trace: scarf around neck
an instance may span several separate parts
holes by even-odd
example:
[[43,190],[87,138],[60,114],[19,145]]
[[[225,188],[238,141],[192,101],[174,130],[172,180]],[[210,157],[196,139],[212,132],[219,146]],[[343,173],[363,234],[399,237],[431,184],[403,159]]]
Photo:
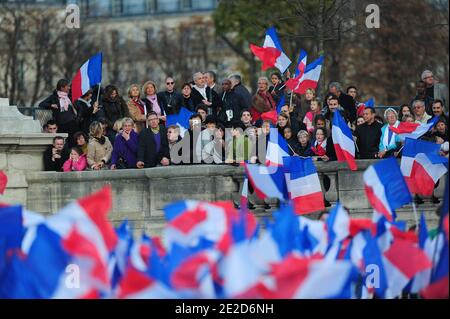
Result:
[[147,96],[147,99],[151,102],[152,106],[152,110],[157,113],[158,116],[161,116],[162,114],[162,110],[158,103],[156,94],[152,96]]
[[319,156],[323,156],[326,155],[326,151],[327,141],[326,139],[321,143],[320,143],[316,140],[313,147],[311,147],[311,148],[315,155]]
[[57,91],[57,93],[59,100],[61,108],[61,111],[68,111],[69,105],[70,107],[71,102],[69,98],[67,92]]

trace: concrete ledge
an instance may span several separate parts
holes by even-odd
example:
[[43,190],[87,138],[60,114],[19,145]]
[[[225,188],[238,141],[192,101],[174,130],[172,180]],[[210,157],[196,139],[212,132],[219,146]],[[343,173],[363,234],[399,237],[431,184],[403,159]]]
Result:
[[[26,197],[14,192],[13,196],[17,196],[17,203],[26,204],[27,208],[45,215],[54,213],[72,201],[96,191],[105,185],[110,185],[114,195],[113,209],[109,218],[116,224],[125,218],[134,223],[135,231],[149,230],[154,234],[159,234],[164,225],[163,207],[169,203],[179,200],[187,199],[211,201],[228,200],[239,202],[244,174],[243,168],[229,165],[179,165],[181,166],[161,167],[140,170],[92,171],[63,173],[51,172],[24,172],[26,187],[21,179],[16,181],[26,188]],[[359,171],[353,172],[349,170],[346,163],[331,162],[327,163],[316,163],[320,178],[330,177],[330,189],[324,195],[333,205],[337,200],[350,209],[351,213],[358,217],[370,218],[372,211],[366,198],[362,176],[365,169],[376,160],[357,161]],[[257,216],[269,216],[279,205],[278,200],[259,200],[255,194],[250,194],[249,198],[256,208],[254,212]],[[427,204],[419,208],[419,213],[424,209],[429,225],[436,225],[438,219],[435,213],[437,205]],[[414,215],[410,206],[399,210],[399,217],[407,220],[410,224],[414,222]],[[443,195],[443,181],[437,191],[437,195]]]

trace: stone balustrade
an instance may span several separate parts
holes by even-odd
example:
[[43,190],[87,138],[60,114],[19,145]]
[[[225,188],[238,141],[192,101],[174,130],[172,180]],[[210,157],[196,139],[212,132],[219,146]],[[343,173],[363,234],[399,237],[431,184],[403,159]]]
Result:
[[[153,234],[159,234],[164,224],[163,209],[166,204],[179,200],[189,199],[211,201],[232,200],[238,204],[243,180],[243,168],[225,165],[190,165],[186,166],[160,167],[141,170],[92,171],[64,173],[48,172],[26,172],[27,194],[26,205],[29,210],[34,211],[47,215],[56,212],[62,207],[72,201],[99,189],[105,185],[111,185],[114,195],[113,209],[110,218],[116,224],[126,218],[133,223],[136,230],[144,229]],[[353,172],[348,169],[345,163],[330,162],[316,164],[321,180],[325,174],[331,179],[330,188],[325,197],[333,204],[338,200],[345,206],[357,217],[370,217],[371,209],[365,195],[362,174],[373,161],[358,161],[358,171]],[[280,204],[275,200],[261,201],[252,194],[249,198],[256,206],[255,212],[257,216],[268,216]],[[427,218],[432,224],[436,224],[438,219],[434,213],[436,205],[425,204],[421,207],[421,211],[425,209]],[[413,224],[414,218],[411,207],[405,207],[399,211],[399,217]],[[443,182],[437,190],[438,196],[443,197]]]

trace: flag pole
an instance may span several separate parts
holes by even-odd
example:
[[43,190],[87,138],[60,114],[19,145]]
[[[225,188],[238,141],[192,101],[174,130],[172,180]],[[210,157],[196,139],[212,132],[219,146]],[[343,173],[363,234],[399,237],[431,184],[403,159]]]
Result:
[[289,109],[290,108],[292,107],[293,97],[294,92],[292,89],[291,93],[289,105]]
[[415,221],[416,227],[416,233],[418,233],[419,227],[418,217],[417,212],[416,206],[413,198],[412,206],[414,214]]
[[289,144],[287,143],[288,146],[293,153],[293,154],[297,154],[295,152]]
[[98,86],[98,89],[96,101],[98,103],[99,102],[99,98],[101,87],[101,81]]

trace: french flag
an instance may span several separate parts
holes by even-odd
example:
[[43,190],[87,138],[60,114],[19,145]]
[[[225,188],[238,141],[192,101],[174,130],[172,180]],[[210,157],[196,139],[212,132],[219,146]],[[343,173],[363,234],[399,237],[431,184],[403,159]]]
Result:
[[439,228],[439,233],[435,240],[435,244],[433,248],[433,252],[432,267],[430,281],[430,285],[421,291],[421,295],[425,298],[430,299],[449,299],[449,236],[448,238],[449,230],[449,180],[447,175],[446,181],[445,196],[443,206],[442,204]]
[[350,234],[350,218],[348,213],[343,206],[339,202],[337,204],[330,213],[330,214],[326,221],[327,230],[328,234],[328,238],[329,246],[337,243],[342,241],[347,238]]
[[285,105],[285,96],[283,95],[280,99],[280,100],[277,106],[276,110],[274,110],[267,112],[261,114],[261,119],[264,120],[269,120],[274,124],[272,125],[276,125],[278,120],[278,116],[281,112],[281,108]]
[[272,290],[272,295],[267,296],[270,298],[289,299],[331,299],[354,298],[354,289],[358,276],[357,270],[350,261],[334,261],[331,263],[326,260],[315,259],[311,258],[307,259],[292,254],[281,262],[273,265],[271,273],[275,283],[275,289]]
[[332,137],[334,146],[338,161],[342,162],[345,161],[347,162],[350,169],[356,171],[357,167],[355,159],[355,146],[352,134],[350,129],[342,117],[339,112],[335,112],[332,125]]
[[305,71],[307,63],[307,54],[305,50],[301,49],[298,61],[297,70],[296,68],[295,76],[287,81],[286,83],[286,87],[290,89],[291,91],[295,91],[298,87],[300,83],[300,79],[301,79]]
[[295,212],[298,214],[306,214],[319,211],[325,209],[323,195],[319,178],[314,164],[311,158],[305,158],[305,159],[295,156],[283,158],[284,164],[284,169],[289,196],[289,198],[293,201]]
[[71,86],[72,94],[72,101],[73,103],[86,93],[90,88],[102,82],[102,53],[98,53],[83,64],[76,74],[72,81],[72,88]]
[[447,172],[448,160],[446,157],[439,156],[440,145],[438,144],[421,140],[417,140],[406,138],[402,154],[401,165],[401,170],[411,193],[427,196],[431,196],[434,190],[434,186],[441,177]]
[[279,133],[277,129],[271,128],[269,135],[269,140],[267,145],[266,160],[266,166],[283,166],[283,157],[289,157],[289,146],[286,140]]
[[248,178],[245,176],[243,184],[242,189],[240,200],[240,204],[241,210],[245,210],[247,206],[248,202]]
[[402,291],[417,274],[431,268],[431,262],[425,253],[416,244],[404,239],[395,239],[388,250],[384,252],[382,258],[388,284],[388,288],[385,297],[388,298],[394,298],[401,295]]
[[439,118],[439,117],[435,116],[430,122],[425,124],[405,122],[401,122],[397,127],[389,126],[389,129],[395,133],[400,135],[403,139],[404,138],[418,139],[432,129],[436,124]]
[[388,221],[393,221],[395,218],[395,210],[403,206],[412,202],[412,198],[402,174],[395,158],[388,158],[370,166],[364,173],[363,176],[367,198],[374,209],[385,216]]
[[263,71],[275,67],[279,69],[281,73],[284,73],[292,62],[291,61],[284,52],[282,48],[275,29],[273,26],[266,31],[266,35],[263,47],[259,47],[250,43],[250,48],[254,55],[258,57],[263,63],[262,68]]
[[215,244],[217,249],[224,250],[228,249],[231,244],[228,237],[230,227],[233,218],[237,217],[237,212],[234,208],[232,202],[213,202],[211,203],[199,201],[188,200],[186,201],[181,201],[168,205],[164,209],[165,215],[168,223],[163,233],[163,238],[166,245],[170,248],[175,244],[185,247],[196,247],[203,239]]
[[179,113],[174,115],[168,115],[166,121],[166,127],[168,127],[172,125],[177,125],[180,129],[180,137],[184,137],[185,132],[189,129],[189,119],[194,113],[190,111],[186,108],[185,107],[181,107]]
[[262,199],[269,198],[277,198],[281,200],[285,200],[288,199],[287,188],[284,174],[282,168],[262,166],[262,165],[244,163],[246,174],[254,189],[258,197]]
[[306,65],[305,71],[302,77],[300,78],[298,87],[296,88],[295,92],[299,94],[304,94],[307,89],[316,89],[320,78],[322,67],[324,60],[324,56],[322,55],[316,60],[310,64]]
[[6,188],[7,182],[8,182],[8,178],[6,174],[2,171],[0,171],[0,194],[3,194]]

